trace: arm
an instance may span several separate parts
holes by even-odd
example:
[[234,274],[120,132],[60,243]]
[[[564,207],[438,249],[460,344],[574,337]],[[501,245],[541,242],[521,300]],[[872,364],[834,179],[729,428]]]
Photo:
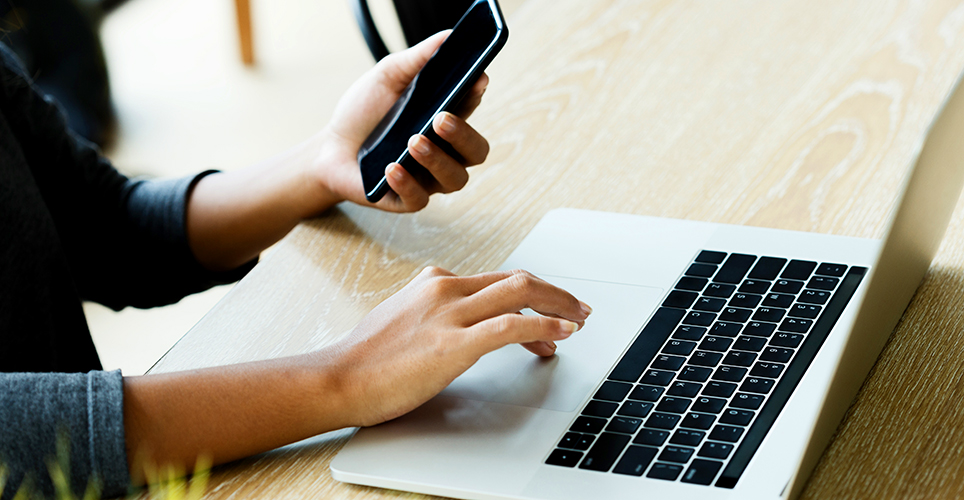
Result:
[[[356,155],[361,144],[447,35],[441,32],[407,51],[389,56],[360,78],[347,92],[339,103],[329,126],[310,139],[281,155],[244,170],[206,176],[195,186],[188,205],[187,228],[190,245],[198,260],[210,270],[229,270],[247,262],[286,234],[303,219],[316,215],[344,200],[371,206],[365,199]],[[373,206],[391,212],[414,212],[426,206],[431,193],[457,191],[469,180],[466,167],[482,163],[488,152],[488,143],[464,121],[479,104],[489,78],[482,76],[456,114],[442,113],[433,122],[434,130],[466,159],[461,165],[420,134],[408,142],[412,156],[432,173],[436,180],[431,186],[421,186],[406,170],[396,163],[385,166],[392,192]]]
[[[124,380],[124,414],[128,455],[132,476],[137,480],[140,460],[189,468],[200,454],[211,457],[217,465],[341,427],[373,425],[407,413],[435,395],[486,353],[510,343],[522,343],[541,356],[552,356],[557,341],[567,338],[581,326],[592,310],[573,296],[525,272],[496,272],[462,278],[437,268],[428,268],[400,291],[374,309],[347,338],[320,351],[294,357],[169,374],[129,377]],[[545,316],[524,316],[516,313],[529,306]]]

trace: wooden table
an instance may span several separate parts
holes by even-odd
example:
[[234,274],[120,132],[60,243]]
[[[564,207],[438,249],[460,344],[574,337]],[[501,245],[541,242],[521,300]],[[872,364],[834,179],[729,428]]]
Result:
[[[509,18],[510,42],[489,71],[493,81],[473,122],[491,141],[492,153],[461,193],[437,198],[420,214],[398,216],[346,205],[297,228],[157,364],[154,373],[303,353],[325,346],[353,327],[370,309],[431,263],[465,274],[495,269],[545,213],[555,207],[572,207],[880,238],[898,186],[913,160],[913,150],[964,64],[964,3],[957,1],[814,0],[698,2],[675,1],[529,0]],[[964,212],[959,205],[933,267],[808,485],[804,498],[946,498],[964,496],[964,381]],[[328,463],[351,433],[340,431],[217,469],[209,498],[408,498],[408,494],[341,484],[330,479]]]

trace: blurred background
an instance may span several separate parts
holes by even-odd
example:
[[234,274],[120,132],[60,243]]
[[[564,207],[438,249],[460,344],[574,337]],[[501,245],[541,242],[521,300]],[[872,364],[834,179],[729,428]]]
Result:
[[[115,126],[108,134],[104,152],[122,172],[134,176],[166,177],[186,175],[206,169],[232,170],[263,160],[311,136],[326,124],[342,92],[375,63],[357,26],[348,0],[251,0],[250,9],[255,65],[242,64],[236,6],[234,0],[114,0],[107,14],[92,21],[99,34],[108,71]],[[174,305],[146,310],[129,308],[117,313],[95,303],[85,304],[85,313],[105,369],[122,369],[126,375],[143,374],[231,289],[229,284],[189,297]],[[391,0],[369,0],[373,16],[390,51],[400,50],[406,45]],[[14,0],[7,0],[13,7],[4,17],[9,37],[23,17]],[[524,0],[505,0],[501,2],[507,16]],[[76,0],[83,10],[97,4],[98,0]]]

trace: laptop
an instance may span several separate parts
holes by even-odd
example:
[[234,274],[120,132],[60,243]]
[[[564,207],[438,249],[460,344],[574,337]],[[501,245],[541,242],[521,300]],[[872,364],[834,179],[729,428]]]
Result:
[[878,240],[569,209],[549,211],[505,262],[501,269],[524,268],[593,305],[594,312],[581,331],[559,344],[555,357],[539,359],[515,344],[486,355],[435,398],[402,418],[358,431],[331,463],[331,475],[339,481],[467,499],[671,498],[676,499],[793,498],[799,494],[925,274],[941,240],[964,183],[964,94],[959,79],[919,148],[916,163],[906,179],[883,240]]

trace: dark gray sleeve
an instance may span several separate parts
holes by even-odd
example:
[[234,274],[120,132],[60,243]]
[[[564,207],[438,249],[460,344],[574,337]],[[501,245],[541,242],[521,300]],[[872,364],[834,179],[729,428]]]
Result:
[[56,227],[57,236],[71,269],[71,277],[81,298],[98,302],[118,310],[127,306],[150,307],[174,303],[189,294],[239,279],[254,265],[253,261],[232,272],[214,273],[206,270],[197,261],[190,248],[186,232],[187,201],[193,185],[210,172],[173,180],[145,180],[131,179],[117,171],[96,147],[68,129],[64,115],[58,104],[35,87],[13,55],[0,43],[0,106],[30,171],[32,178]]
[[24,373],[0,373],[0,461],[7,466],[9,477],[1,499],[12,499],[26,476],[47,498],[52,497],[53,489],[46,461],[55,458],[58,432],[63,429],[69,438],[70,478],[73,491],[82,494],[90,478],[98,478],[103,487],[103,497],[110,497],[126,494],[129,482],[123,420],[122,377],[120,371],[106,372],[95,371],[84,374]]

